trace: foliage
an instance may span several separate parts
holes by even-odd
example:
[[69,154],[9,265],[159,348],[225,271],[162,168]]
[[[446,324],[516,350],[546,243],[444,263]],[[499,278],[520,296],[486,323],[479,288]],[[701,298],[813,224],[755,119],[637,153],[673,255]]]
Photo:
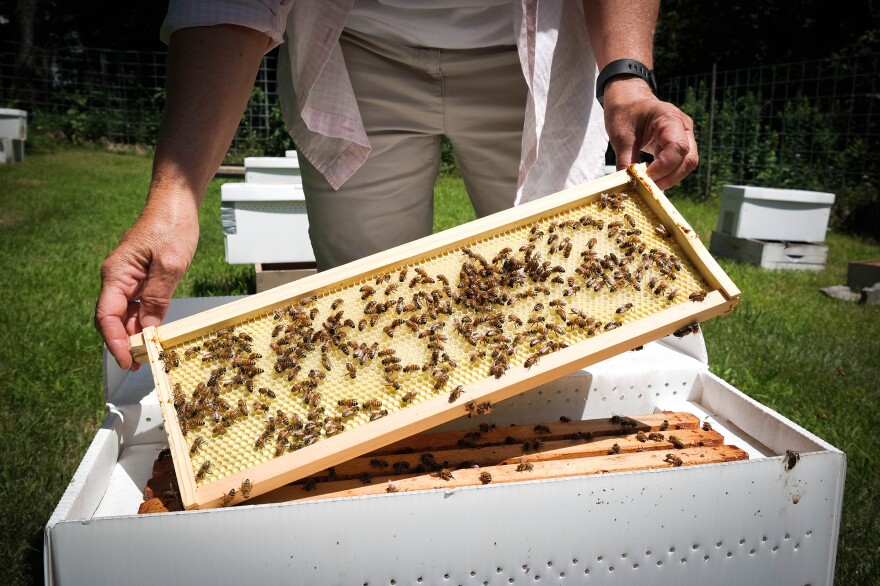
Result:
[[[712,141],[709,145],[710,97],[704,82],[688,88],[681,108],[693,118],[702,159],[700,169],[683,182],[682,190],[690,196],[705,199],[708,194],[718,193],[725,184],[744,183],[784,188],[831,192],[837,196],[832,211],[831,225],[839,229],[856,231],[880,237],[880,201],[876,181],[880,180],[880,170],[876,156],[870,159],[866,142],[857,136],[848,136],[840,131],[840,126],[847,123],[847,118],[799,93],[778,107],[755,90],[737,94],[733,89],[726,89],[717,101],[712,126]],[[709,162],[711,156],[711,183],[706,190],[705,169]],[[878,168],[870,168],[868,174],[861,171],[867,161]]]

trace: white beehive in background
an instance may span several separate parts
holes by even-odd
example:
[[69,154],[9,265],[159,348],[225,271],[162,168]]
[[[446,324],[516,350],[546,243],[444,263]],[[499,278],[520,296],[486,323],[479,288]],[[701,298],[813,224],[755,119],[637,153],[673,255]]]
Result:
[[229,264],[304,263],[313,263],[315,259],[309,235],[309,226],[302,184],[295,183],[265,184],[246,182],[242,183],[226,183],[221,186],[221,217],[225,237],[226,259]]
[[736,185],[725,185],[722,192],[717,232],[738,238],[810,243],[818,243],[825,240],[831,208],[835,198],[834,194],[821,192]]
[[22,161],[24,157],[24,145],[27,138],[27,112],[23,110],[0,108],[0,164],[8,164]]

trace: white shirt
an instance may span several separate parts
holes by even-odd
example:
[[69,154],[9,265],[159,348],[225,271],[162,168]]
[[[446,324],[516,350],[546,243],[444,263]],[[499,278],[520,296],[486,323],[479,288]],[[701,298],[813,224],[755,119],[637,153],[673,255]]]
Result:
[[[308,158],[336,190],[366,161],[371,149],[352,90],[338,40],[352,10],[353,0],[171,0],[161,34],[166,43],[172,32],[185,27],[236,24],[264,32],[278,45],[287,39],[279,54],[278,84],[285,121],[300,153]],[[513,17],[514,35],[529,92],[526,110],[516,203],[528,201],[601,176],[608,140],[604,128],[602,111],[595,99],[596,61],[588,40],[581,0],[508,0]]]

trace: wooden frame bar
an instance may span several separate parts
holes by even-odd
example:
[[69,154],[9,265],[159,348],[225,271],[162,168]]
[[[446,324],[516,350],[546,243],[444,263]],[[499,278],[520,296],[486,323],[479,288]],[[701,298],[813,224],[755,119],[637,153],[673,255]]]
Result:
[[[252,483],[254,497],[466,414],[466,402],[496,402],[628,350],[673,333],[694,322],[729,313],[737,303],[739,291],[713,259],[685,221],[646,174],[644,165],[633,165],[629,169],[369,257],[157,328],[146,328],[142,334],[131,337],[131,354],[139,361],[151,362],[179,482],[182,502],[187,509],[219,506],[231,489],[237,489],[246,479]],[[450,403],[445,393],[287,454],[198,487],[185,439],[179,426],[173,402],[172,384],[159,356],[163,349],[194,340],[215,330],[272,312],[276,308],[293,303],[308,295],[322,295],[359,282],[372,275],[438,255],[535,222],[597,198],[604,192],[617,192],[634,187],[712,289],[701,303],[681,303],[542,357],[540,362],[529,368],[512,368],[501,378],[487,377],[463,386],[464,396]]]

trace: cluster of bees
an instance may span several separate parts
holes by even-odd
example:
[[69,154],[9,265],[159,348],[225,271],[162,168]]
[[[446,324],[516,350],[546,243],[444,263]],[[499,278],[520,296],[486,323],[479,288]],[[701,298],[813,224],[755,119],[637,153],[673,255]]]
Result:
[[[475,246],[458,249],[457,280],[419,265],[380,274],[335,295],[311,295],[266,315],[272,333],[257,345],[253,336],[230,326],[185,349],[182,356],[174,349],[163,350],[159,357],[168,373],[187,363],[201,363],[202,379],[184,389],[180,381],[173,383],[174,404],[182,433],[188,437],[191,457],[242,422],[258,423],[258,432],[249,440],[252,451],[280,456],[443,392],[452,404],[466,396],[465,385],[474,369],[499,379],[516,364],[532,369],[546,355],[568,347],[568,340],[582,340],[619,327],[635,318],[634,291],[667,305],[683,298],[701,302],[707,293],[694,287],[694,279],[678,279],[686,270],[678,256],[661,247],[648,245],[630,208],[626,192],[603,194],[593,206],[613,215],[611,222],[590,214],[570,213],[567,220],[542,220],[520,230],[526,241],[516,250],[509,245],[486,257]],[[627,293],[627,301],[599,316],[579,305],[578,299],[602,293]],[[472,401],[463,404],[468,417],[491,413],[491,403]],[[668,240],[671,234],[661,223],[649,227],[654,242]],[[207,459],[196,470],[197,481],[205,480],[213,468]],[[678,333],[696,332],[696,322]],[[373,396],[364,397],[363,389],[371,389]]]

